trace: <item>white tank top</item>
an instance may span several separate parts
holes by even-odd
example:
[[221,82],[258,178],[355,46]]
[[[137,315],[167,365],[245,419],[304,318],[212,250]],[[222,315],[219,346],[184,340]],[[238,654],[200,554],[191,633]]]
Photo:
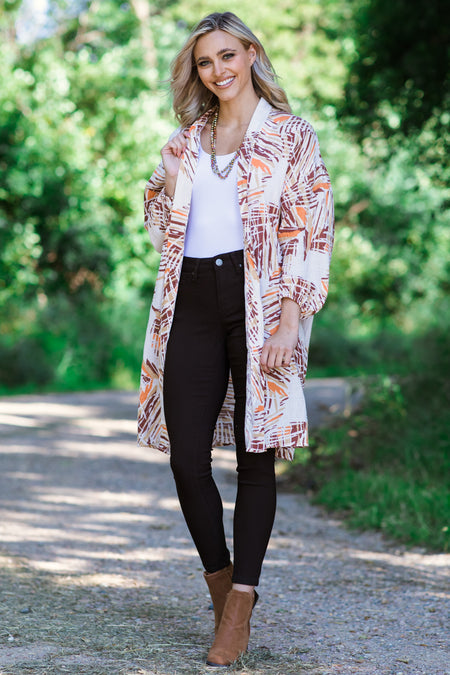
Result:
[[[237,160],[226,179],[221,179],[212,172],[210,155],[199,146],[199,158],[193,183],[191,203],[186,232],[184,256],[200,258],[212,257],[219,254],[243,249],[243,227],[239,207],[237,187]],[[217,156],[218,169],[223,170],[233,157],[234,153]]]

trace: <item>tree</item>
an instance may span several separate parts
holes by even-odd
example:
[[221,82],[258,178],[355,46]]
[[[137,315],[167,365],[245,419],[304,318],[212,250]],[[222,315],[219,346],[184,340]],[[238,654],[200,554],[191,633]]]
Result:
[[450,41],[449,22],[445,20],[447,5],[443,0],[417,0],[413,6],[406,0],[363,0],[354,15],[352,29],[355,42],[356,52],[346,89],[347,103],[343,110],[344,115],[350,114],[365,134],[381,127],[384,134],[391,134],[399,130],[406,134],[419,132],[432,117],[439,119],[450,104],[448,68]]

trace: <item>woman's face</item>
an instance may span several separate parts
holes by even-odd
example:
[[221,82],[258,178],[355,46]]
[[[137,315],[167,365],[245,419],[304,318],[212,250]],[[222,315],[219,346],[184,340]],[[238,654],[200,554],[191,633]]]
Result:
[[256,57],[256,50],[252,44],[247,50],[239,39],[222,30],[216,30],[199,38],[194,49],[194,58],[199,77],[204,85],[217,96],[220,101],[230,101],[249,88],[253,89],[251,74],[251,67]]

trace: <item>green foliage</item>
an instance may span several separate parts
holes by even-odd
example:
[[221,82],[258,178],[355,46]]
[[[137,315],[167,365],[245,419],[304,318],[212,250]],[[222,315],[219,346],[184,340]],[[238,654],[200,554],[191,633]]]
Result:
[[[4,84],[0,92],[0,345],[5,364],[20,360],[14,349],[37,350],[42,369],[10,367],[2,386],[75,386],[76,378],[59,365],[65,342],[51,338],[56,322],[70,345],[72,363],[84,362],[83,333],[96,326],[100,356],[79,381],[111,381],[116,370],[132,383],[143,340],[141,328],[149,304],[158,262],[142,226],[142,192],[145,181],[159,160],[159,149],[173,126],[167,83],[170,62],[189,30],[207,12],[228,9],[240,15],[263,41],[296,112],[310,120],[316,128],[335,192],[337,224],[329,297],[326,308],[317,318],[311,346],[311,365],[320,373],[376,372],[387,364],[397,373],[408,371],[415,338],[442,308],[449,288],[448,168],[446,161],[446,103],[441,65],[431,75],[430,66],[442,53],[443,27],[437,23],[438,7],[426,7],[419,17],[402,3],[327,1],[266,0],[255,13],[251,0],[232,1],[222,8],[210,0],[107,1],[78,3],[51,2],[54,32],[30,45],[17,43],[14,34],[20,2],[0,2],[0,75]],[[385,105],[402,120],[400,125],[386,126]],[[112,321],[112,317],[128,316],[130,301],[135,307],[132,322]],[[422,68],[420,57],[427,40],[428,52]]]
[[348,522],[352,527],[377,529],[389,536],[411,544],[422,545],[442,551],[448,551],[448,525],[450,514],[448,506],[448,493],[445,486],[433,483],[422,484],[385,471],[379,473],[369,469],[363,472],[342,471],[337,480],[330,481],[320,490],[317,501],[331,509],[350,511]]
[[405,0],[363,0],[358,3],[353,18],[353,38],[355,42],[355,56],[346,88],[347,98],[346,112],[353,116],[355,124],[374,129],[381,128],[385,134],[400,129],[405,133],[420,130],[428,119],[448,107],[450,96],[448,74],[449,36],[448,23],[444,19],[447,7],[444,0],[418,0],[411,12],[411,4]]
[[366,380],[366,397],[363,406],[350,420],[341,422],[333,428],[321,430],[316,436],[310,448],[298,450],[290,481],[314,490],[318,502],[344,513],[350,525],[363,528],[375,528],[402,541],[425,546],[439,550],[449,550],[448,529],[450,517],[448,494],[450,419],[450,390],[447,375],[450,369],[450,349],[446,329],[435,325],[432,331],[415,342],[416,364],[410,366],[409,375],[397,379],[384,375]]
[[[135,33],[138,23],[135,16],[127,19],[114,3],[102,3],[98,12],[69,20],[67,31],[27,48],[4,39],[0,47],[0,74],[6,85],[0,93],[0,342],[1,380],[3,387],[35,385],[73,388],[96,382],[109,383],[113,366],[113,328],[108,320],[114,304],[121,301],[120,293],[125,280],[149,298],[157,265],[156,255],[151,253],[140,220],[144,180],[158,160],[159,141],[171,128],[159,117],[159,101],[149,87],[151,75],[143,66],[141,52]],[[28,354],[35,354],[40,364],[30,366]],[[11,21],[3,36],[11,33]],[[110,31],[108,37],[98,29]],[[119,43],[110,42],[115,35]]]

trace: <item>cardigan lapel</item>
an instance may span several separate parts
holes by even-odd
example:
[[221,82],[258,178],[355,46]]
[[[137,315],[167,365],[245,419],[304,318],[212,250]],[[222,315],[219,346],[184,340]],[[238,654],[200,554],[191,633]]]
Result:
[[270,112],[273,108],[264,98],[260,98],[259,102],[250,121],[238,159],[238,179],[237,183],[239,206],[241,213],[242,223],[244,230],[244,243],[246,238],[245,235],[248,225],[248,192],[250,185],[250,176],[252,169],[252,158],[259,133],[263,127],[268,117]]
[[272,107],[265,99],[261,98],[253,114],[246,132],[241,150],[240,155],[245,162],[249,163],[258,134],[263,126],[272,108]]
[[256,136],[261,129],[267,118],[271,110],[273,109],[270,103],[267,102],[264,98],[260,98],[259,102],[254,112],[249,124],[246,135],[254,140]]
[[237,184],[238,192],[238,197],[242,220],[245,234],[247,224],[248,206],[248,191],[250,183],[250,176],[252,168],[251,162],[258,135],[267,119],[271,110],[273,110],[272,106],[264,99],[261,97],[250,121],[238,159],[238,180]]

